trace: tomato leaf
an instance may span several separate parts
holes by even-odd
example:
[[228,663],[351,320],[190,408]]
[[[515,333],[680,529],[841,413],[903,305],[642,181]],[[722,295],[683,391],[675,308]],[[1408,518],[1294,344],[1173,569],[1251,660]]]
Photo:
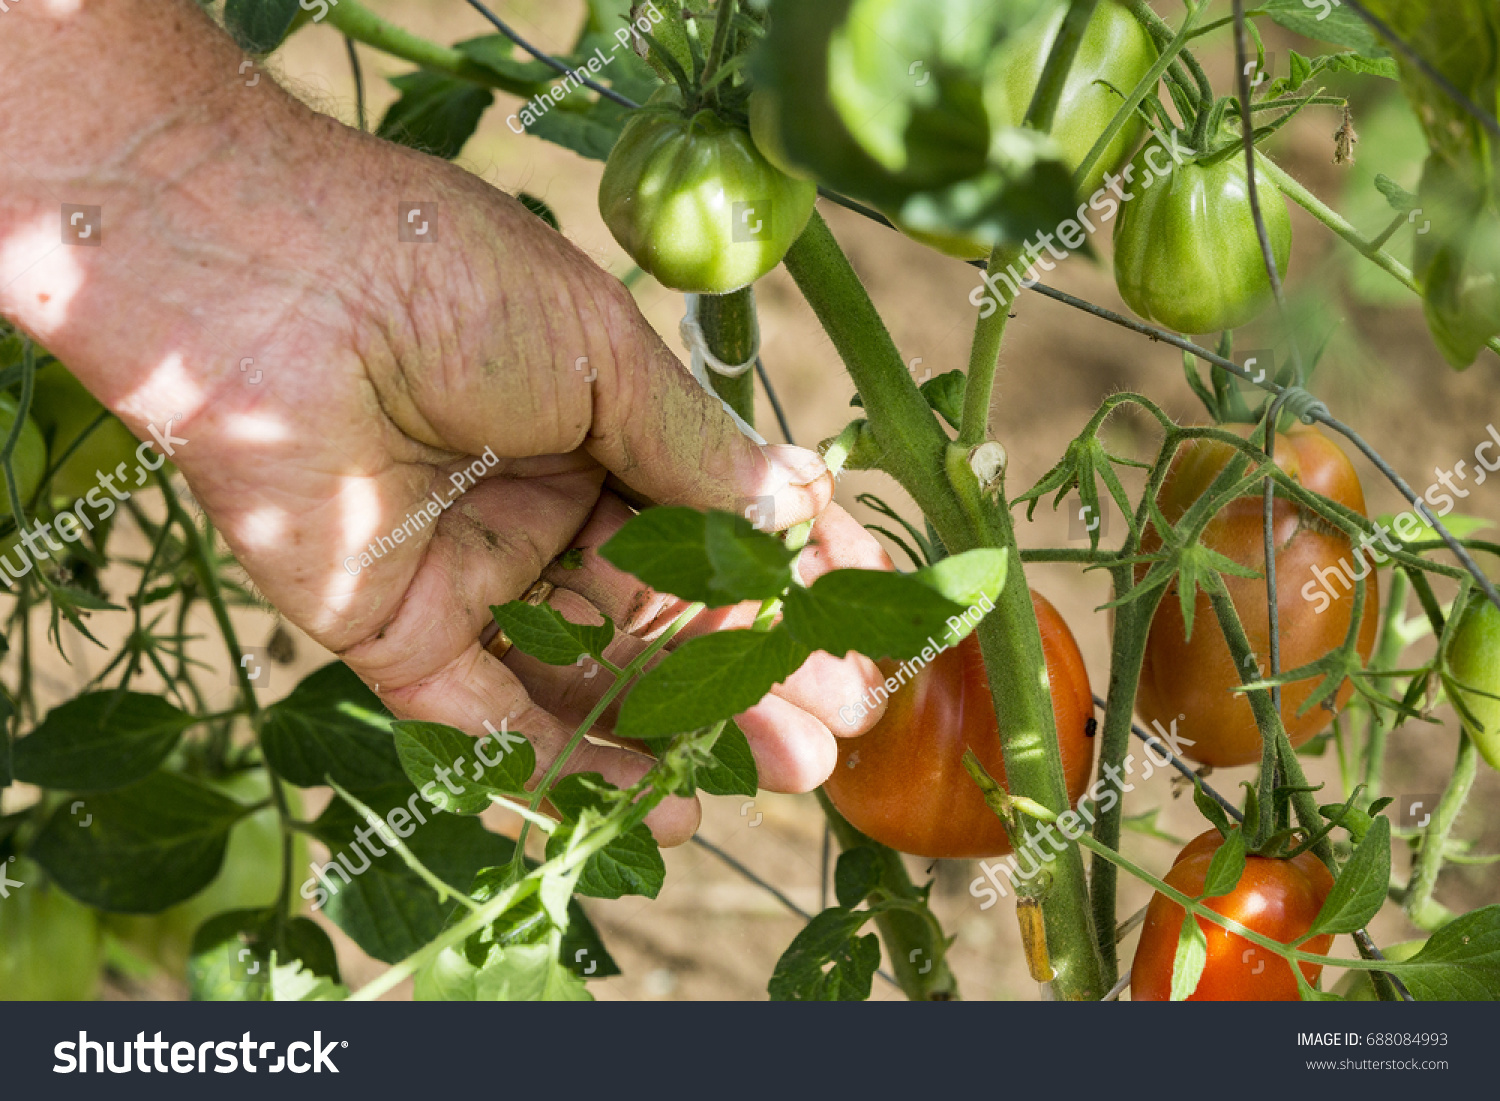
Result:
[[[617,899],[629,894],[655,898],[664,884],[666,869],[659,847],[646,826],[642,823],[611,841],[604,849],[590,857],[577,884],[576,893],[584,896],[605,899]],[[560,826],[548,840],[547,859],[552,859],[564,851],[576,825],[570,822]]]
[[[733,721],[729,721],[717,740],[708,759],[696,765],[693,777],[693,784],[697,790],[709,795],[724,796],[738,795],[753,796],[759,791],[758,771],[752,751],[744,734]],[[659,755],[667,749],[673,739],[646,739],[648,745]]]
[[1398,975],[1418,1001],[1469,1001],[1500,1000],[1500,906],[1490,905],[1460,916],[1434,933],[1420,952],[1408,962],[1392,964],[1389,969]]
[[1246,851],[1243,830],[1235,829],[1230,831],[1212,857],[1206,874],[1202,898],[1216,898],[1230,893],[1238,884],[1246,863]]
[[1205,968],[1207,956],[1207,944],[1205,935],[1195,915],[1184,912],[1174,959],[1170,995],[1170,1001],[1184,1001],[1194,992]]
[[879,939],[876,935],[856,935],[873,914],[869,911],[852,912],[839,906],[826,910],[815,917],[797,935],[778,961],[768,987],[771,1000],[856,1001],[868,999],[880,957]]
[[835,871],[835,895],[841,907],[851,910],[881,886],[882,864],[879,852],[870,845],[860,845],[846,850],[839,855]]
[[1324,934],[1351,933],[1365,926],[1385,902],[1390,880],[1390,822],[1382,816],[1375,819],[1351,857],[1344,866],[1330,893],[1308,933],[1309,937]]
[[525,785],[537,768],[533,746],[523,737],[507,730],[497,738],[490,734],[478,740],[453,727],[427,722],[396,722],[393,726],[397,751],[409,778],[419,790],[437,795],[431,802],[437,809],[456,814],[479,814],[491,805],[490,793],[525,797]]
[[790,566],[794,557],[776,537],[757,530],[748,520],[725,513],[704,513],[689,508],[665,507],[651,509],[632,518],[598,551],[601,557],[660,591],[715,607],[778,597],[791,581]]
[[54,708],[29,736],[14,742],[15,779],[56,790],[85,792],[110,790],[139,781],[155,771],[177,743],[183,731],[194,724],[195,718],[158,696],[129,692],[100,691],[78,696]]
[[455,158],[476,130],[481,117],[494,101],[493,92],[472,82],[424,70],[390,78],[390,83],[400,91],[400,97],[387,111],[376,130],[379,136],[445,159]]
[[287,697],[265,709],[260,740],[269,766],[282,778],[301,788],[323,785],[329,776],[353,792],[405,781],[405,775],[391,735],[391,719],[372,691],[343,663],[335,661],[309,675]]
[[226,0],[223,17],[225,27],[241,48],[249,53],[262,55],[270,53],[278,47],[289,33],[301,9],[297,0]]
[[492,606],[491,611],[496,621],[517,649],[548,664],[562,666],[578,664],[581,658],[590,655],[600,660],[614,636],[614,624],[608,619],[598,626],[573,623],[548,604],[533,605],[524,601],[512,601],[504,605]]
[[653,738],[696,730],[733,717],[760,702],[775,685],[782,682],[803,664],[810,649],[792,637],[784,627],[778,626],[768,631],[730,630],[693,638],[680,646],[637,682],[622,704],[616,731],[622,737]]
[[1386,53],[1371,28],[1353,12],[1332,0],[1263,0],[1248,13],[1265,12],[1278,24],[1304,37],[1352,49],[1365,56],[1378,56]]
[[1005,581],[1006,557],[1003,551],[979,549],[952,556],[912,574],[857,569],[837,570],[823,575],[808,589],[792,588],[785,598],[784,627],[806,647],[842,657],[852,650],[873,658],[911,659],[922,653],[930,661],[931,654],[960,642],[992,607]]
[[[312,866],[312,873],[300,888],[301,897],[311,900],[367,954],[383,962],[396,963],[420,949],[441,933],[452,904],[441,900],[361,816],[341,800],[334,800],[313,824],[314,835],[329,847],[329,863]],[[439,879],[459,891],[468,891],[480,869],[508,864],[515,844],[486,830],[476,818],[428,813],[432,808],[404,782],[374,791],[362,798],[404,842],[413,855]]]
[[1221,805],[1207,793],[1203,786],[1201,778],[1194,775],[1193,800],[1200,813],[1223,835],[1227,834],[1232,828],[1229,818]]
[[297,917],[284,924],[278,938],[274,912],[267,910],[235,910],[208,919],[194,934],[187,968],[188,994],[194,1001],[272,1001],[272,952],[283,965],[297,961],[306,966],[309,974],[340,981],[335,948],[324,929],[308,918]]
[[30,855],[72,896],[99,909],[116,913],[157,913],[202,891],[217,876],[223,861],[231,827],[247,812],[240,804],[187,777],[167,772],[156,772],[134,784],[87,798],[75,814],[67,805],[59,805],[32,846]]

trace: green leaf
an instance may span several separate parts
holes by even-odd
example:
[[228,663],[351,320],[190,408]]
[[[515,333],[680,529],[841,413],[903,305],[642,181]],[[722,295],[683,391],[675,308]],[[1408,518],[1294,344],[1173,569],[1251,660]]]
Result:
[[157,772],[132,785],[86,798],[75,816],[67,806],[59,805],[32,846],[30,854],[70,895],[103,911],[119,913],[155,913],[198,894],[214,880],[222,864],[231,826],[243,816],[246,808],[205,786],[175,773]]
[[[758,771],[752,751],[744,734],[733,721],[728,721],[706,760],[695,763],[693,787],[706,794],[720,796],[744,795],[753,796],[758,792]],[[652,738],[644,741],[659,758],[672,744],[673,738]]]
[[835,894],[840,906],[851,911],[880,886],[882,877],[882,862],[879,853],[870,845],[860,845],[846,850],[839,855],[835,870]]
[[461,54],[507,80],[543,86],[559,78],[560,74],[547,63],[527,57],[523,60],[517,56],[519,48],[511,39],[500,34],[492,34],[455,43],[453,48]]
[[1185,1001],[1196,989],[1206,964],[1207,956],[1207,944],[1205,935],[1195,915],[1184,912],[1174,959],[1170,995],[1170,1001]]
[[1374,821],[1340,874],[1307,935],[1351,933],[1364,927],[1385,902],[1390,879],[1390,824],[1388,819],[1379,816]]
[[1213,856],[1206,874],[1201,898],[1216,898],[1229,894],[1238,884],[1246,862],[1246,852],[1243,830],[1235,829],[1227,835]]
[[911,659],[921,654],[927,661],[938,651],[958,643],[990,610],[1004,583],[1007,559],[1003,551],[979,549],[952,556],[910,575],[874,570],[836,570],[822,576],[809,588],[788,591],[783,620],[788,632],[810,650],[822,650],[841,658],[852,650],[873,658]]
[[930,0],[833,0],[812,4],[796,0],[772,0],[769,31],[752,60],[754,85],[773,93],[769,115],[790,160],[809,169],[823,184],[889,212],[917,230],[958,233],[986,244],[1020,243],[1076,214],[1071,176],[1054,141],[1036,131],[1001,125],[990,113],[994,70],[1006,40],[1047,5],[1040,0],[955,0],[935,6]]
[[1332,0],[1264,0],[1251,10],[1266,12],[1278,24],[1305,37],[1355,50],[1366,56],[1376,56],[1384,53],[1382,46],[1369,26],[1349,9]]
[[430,71],[420,71],[389,79],[402,95],[387,111],[376,130],[379,136],[445,159],[455,158],[477,128],[480,118],[493,102],[494,92],[467,81]]
[[353,792],[404,782],[405,776],[391,733],[391,719],[372,691],[342,662],[333,662],[309,675],[285,698],[264,711],[260,741],[269,765],[280,777],[301,788],[323,785],[329,776]]
[[691,509],[658,507],[631,518],[598,552],[606,561],[635,576],[656,590],[716,608],[753,600],[763,600],[779,596],[791,580],[790,565],[795,556],[776,537],[756,530],[746,519],[725,513],[704,513]]
[[554,956],[552,947],[546,943],[522,945],[495,951],[483,965],[477,966],[453,949],[446,949],[431,966],[418,974],[414,996],[416,1000],[472,1001],[592,1001],[583,980]]
[[306,968],[299,961],[282,964],[273,951],[271,969],[271,1000],[279,1002],[322,1002],[347,1000],[350,993],[348,989],[335,981]]
[[549,604],[533,605],[523,601],[513,601],[501,606],[492,606],[491,610],[496,621],[517,649],[548,664],[562,666],[578,664],[581,658],[589,655],[602,660],[606,649],[614,637],[614,625],[607,617],[601,625],[584,625],[571,622]]
[[498,736],[490,735],[476,739],[455,728],[436,723],[414,722],[393,723],[397,752],[412,783],[427,796],[432,793],[437,798],[428,800],[435,808],[455,814],[477,814],[489,808],[491,793],[513,796],[526,796],[525,785],[536,770],[535,750],[525,738],[507,730]]
[[[659,847],[646,826],[638,825],[611,841],[603,850],[590,857],[578,882],[576,894],[611,900],[633,894],[655,899],[664,884],[666,869]],[[573,823],[564,823],[549,839],[547,849],[548,860],[554,858],[565,849],[574,828]]]
[[274,911],[265,910],[235,910],[212,917],[194,932],[187,969],[189,996],[196,1001],[272,1001],[272,952],[282,965],[298,961],[306,966],[310,974],[340,981],[335,949],[325,930],[310,919],[296,916],[283,926],[278,938]]
[[617,735],[628,738],[654,738],[701,729],[740,713],[760,702],[776,684],[783,682],[808,658],[810,650],[779,626],[768,631],[728,630],[694,638],[681,645],[639,680],[624,700],[616,728]]
[[287,36],[301,10],[298,0],[226,0],[224,11],[224,26],[241,48],[249,53],[263,55],[274,51]]
[[772,1000],[858,1001],[868,999],[881,955],[877,935],[856,936],[858,931],[872,915],[869,911],[851,912],[843,908],[832,908],[817,915],[797,935],[778,961],[768,988]]
[[1221,805],[1209,795],[1203,786],[1201,778],[1195,775],[1193,779],[1194,786],[1193,797],[1195,805],[1208,821],[1223,835],[1228,833],[1232,827],[1228,816]]
[[[440,934],[452,904],[441,901],[427,884],[342,800],[334,800],[313,824],[314,834],[329,847],[329,863],[315,866],[298,893],[319,908],[369,955],[386,963],[396,963],[415,952]],[[461,892],[468,890],[481,869],[508,864],[515,844],[486,830],[476,818],[430,813],[431,807],[405,783],[370,792],[361,799],[382,818],[418,860],[443,882]]]
[[954,429],[959,429],[966,385],[966,374],[956,369],[937,376],[921,384],[920,389],[931,408],[935,411]]
[[1420,953],[1406,963],[1392,965],[1391,970],[1397,973],[1418,1001],[1500,1001],[1500,906],[1490,905],[1460,916],[1434,933]]
[[711,584],[717,592],[738,597],[739,601],[779,598],[792,582],[791,566],[796,556],[780,539],[758,530],[744,517],[716,511],[706,515],[705,536],[706,553],[713,569]]
[[560,221],[550,205],[539,197],[523,191],[517,193],[516,197],[526,209],[541,219],[553,229],[560,231]]
[[183,731],[194,724],[195,718],[154,695],[101,691],[78,696],[54,708],[30,734],[14,744],[14,773],[19,780],[55,790],[84,792],[109,790],[139,781],[157,769],[176,745]]
[[[544,908],[541,893],[537,892],[520,899],[490,926],[466,939],[459,948],[463,956],[475,967],[482,966],[494,950],[525,944],[543,943],[558,926]],[[559,960],[581,978],[605,978],[620,974],[618,966],[605,947],[597,931],[576,899],[569,898],[562,913],[566,920],[559,951]],[[507,867],[481,869],[475,880],[469,896],[482,904],[490,901],[513,882],[514,868]],[[469,912],[464,909],[454,909],[449,924],[461,920]]]

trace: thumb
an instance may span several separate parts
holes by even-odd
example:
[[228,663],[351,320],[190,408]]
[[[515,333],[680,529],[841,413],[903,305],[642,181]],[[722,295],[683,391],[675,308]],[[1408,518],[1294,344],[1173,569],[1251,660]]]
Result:
[[593,394],[592,424],[587,446],[589,453],[633,490],[658,503],[720,509],[746,516],[763,529],[778,530],[818,516],[833,498],[833,478],[818,453],[790,445],[760,445],[745,435],[719,399],[700,385],[641,316],[629,294],[608,319],[612,353],[600,367]]

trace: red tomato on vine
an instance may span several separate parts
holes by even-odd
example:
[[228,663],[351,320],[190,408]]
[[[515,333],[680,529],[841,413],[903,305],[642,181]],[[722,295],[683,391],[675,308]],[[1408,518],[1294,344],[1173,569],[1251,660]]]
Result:
[[[1289,860],[1249,855],[1237,886],[1226,895],[1205,900],[1206,906],[1252,931],[1285,944],[1293,943],[1308,932],[1333,887],[1333,876],[1314,854],[1307,852]],[[1196,918],[1207,940],[1207,961],[1189,1001],[1280,1001],[1300,999],[1296,978],[1288,961],[1203,917]],[[1158,892],[1149,903],[1130,978],[1132,1001],[1170,1001],[1173,969],[1184,909]],[[1164,879],[1164,883],[1194,898],[1202,894],[1210,863],[1224,839],[1212,828],[1185,845]],[[1325,955],[1334,938],[1323,934],[1302,944],[1302,951]],[[1301,963],[1307,982],[1316,983],[1322,965]]]
[[[943,651],[890,699],[885,715],[871,731],[857,738],[839,740],[838,764],[824,788],[841,813],[864,834],[900,851],[931,858],[968,858],[1009,854],[1011,845],[1002,823],[961,764],[965,750],[971,748],[989,773],[1004,785],[1005,777],[999,730],[977,638],[971,634],[956,647]],[[1031,593],[1039,622],[1070,805],[1076,804],[1089,783],[1093,756],[1093,699],[1081,653],[1066,623],[1045,597]]]
[[[1242,681],[1206,593],[1198,591],[1191,639],[1187,638],[1174,581],[1159,606],[1149,632],[1136,709],[1142,720],[1170,729],[1176,721],[1186,757],[1214,767],[1245,765],[1260,759],[1262,740],[1247,697],[1234,691]],[[1358,653],[1368,661],[1378,628],[1379,585],[1369,553],[1356,555],[1346,535],[1294,502],[1277,497],[1274,509],[1281,670],[1290,670],[1320,659],[1344,643],[1352,617],[1354,577],[1365,575],[1367,594],[1357,642]],[[1366,507],[1359,479],[1347,456],[1315,427],[1299,424],[1275,438],[1276,464],[1301,484],[1363,515]],[[1232,448],[1212,440],[1196,440],[1182,447],[1163,483],[1158,502],[1167,521],[1177,523],[1229,461]],[[1233,501],[1209,522],[1201,537],[1202,544],[1263,575],[1264,570],[1263,497],[1258,493]],[[1224,574],[1224,580],[1261,668],[1268,666],[1270,630],[1264,577],[1245,578]],[[1299,716],[1299,711],[1320,683],[1316,678],[1283,686],[1281,713],[1292,746],[1303,745],[1328,725],[1333,713],[1320,705]],[[1326,577],[1339,598],[1313,601],[1304,590]],[[1160,535],[1151,529],[1142,540],[1143,554],[1160,549]],[[1346,681],[1333,698],[1336,708],[1348,701],[1354,687]],[[1234,426],[1248,435],[1251,426]]]

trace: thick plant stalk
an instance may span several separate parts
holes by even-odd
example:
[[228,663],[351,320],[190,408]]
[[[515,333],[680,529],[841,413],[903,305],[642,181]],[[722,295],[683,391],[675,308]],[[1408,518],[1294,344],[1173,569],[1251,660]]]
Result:
[[[786,266],[824,326],[861,393],[875,438],[884,452],[884,467],[913,497],[951,553],[987,546],[1008,551],[1010,572],[995,609],[980,622],[978,635],[1002,729],[1005,764],[1010,791],[1059,812],[1069,809],[1053,721],[1039,632],[1008,511],[989,500],[1003,488],[998,483],[982,487],[970,466],[968,449],[949,442],[910,376],[881,319],[826,224],[817,213],[786,256]],[[1108,989],[1096,945],[1084,867],[1077,843],[1058,838],[1062,851],[1043,857],[1051,882],[1041,899],[1057,997],[1068,1000],[1100,998]],[[1043,834],[1030,822],[1016,842],[1048,855],[1053,847],[1036,840]]]
[[[752,359],[757,351],[757,330],[753,293],[750,286],[726,295],[703,295],[698,300],[698,316],[708,349],[717,359],[726,364],[742,364]],[[755,373],[752,369],[735,376],[722,375],[709,367],[708,374],[714,390],[747,424],[754,426]]]
[[[947,963],[946,947],[934,921],[908,910],[890,910],[877,915],[875,922],[887,951],[898,983],[911,1001],[956,1000],[958,995],[957,981]],[[900,854],[868,838],[845,819],[832,804],[821,787],[815,794],[842,851],[861,846],[872,848],[880,855],[882,883],[891,895],[926,905],[921,893],[912,882]]]

